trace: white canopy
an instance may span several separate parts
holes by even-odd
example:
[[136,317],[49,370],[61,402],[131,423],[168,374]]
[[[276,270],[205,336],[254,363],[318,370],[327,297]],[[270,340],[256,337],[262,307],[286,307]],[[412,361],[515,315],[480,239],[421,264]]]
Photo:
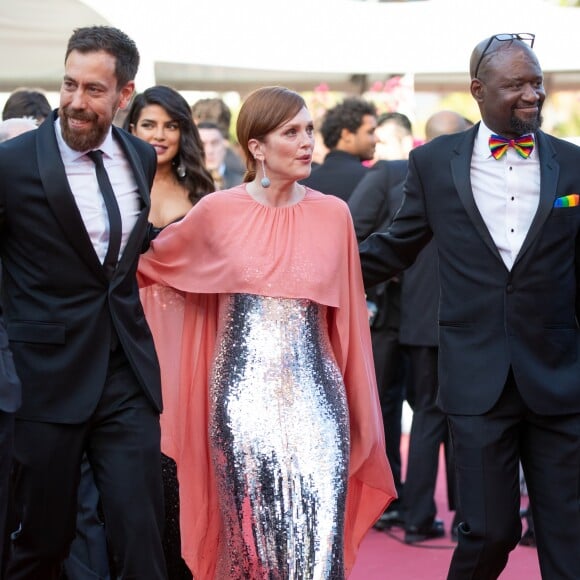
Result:
[[535,48],[551,88],[580,87],[580,9],[558,6],[545,0],[430,0],[410,2],[364,2],[352,0],[173,0],[152,3],[138,0],[0,0],[0,90],[11,90],[19,85],[36,86],[56,91],[62,77],[64,48],[72,30],[80,26],[109,23],[126,31],[138,44],[143,58],[137,89],[156,83],[166,83],[183,90],[246,90],[265,84],[284,84],[303,91],[325,81],[333,89],[354,90],[362,87],[362,81],[385,80],[396,74],[413,73],[417,88],[467,88],[469,57],[474,46],[483,38],[500,32],[532,32],[536,34]]
[[81,26],[107,23],[105,18],[79,0],[0,0],[0,90],[10,91],[19,86],[39,87],[49,90],[57,90],[61,83],[64,67],[64,55],[67,41],[74,28]]

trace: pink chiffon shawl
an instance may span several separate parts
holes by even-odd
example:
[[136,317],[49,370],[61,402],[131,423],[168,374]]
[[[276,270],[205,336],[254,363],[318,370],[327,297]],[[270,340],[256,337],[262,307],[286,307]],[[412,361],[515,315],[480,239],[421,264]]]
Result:
[[161,419],[163,452],[175,460],[178,468],[182,553],[196,580],[213,579],[220,540],[220,514],[208,439],[208,386],[216,335],[219,294],[246,293],[266,296],[309,299],[329,307],[329,335],[335,356],[344,378],[349,406],[351,446],[345,528],[345,560],[347,573],[351,571],[361,539],[396,495],[391,472],[385,453],[384,435],[375,379],[367,314],[357,244],[348,207],[342,200],[308,189],[302,201],[290,207],[274,208],[264,206],[254,200],[242,186],[205,196],[180,222],[167,226],[140,260],[138,275],[144,309],[153,334],[161,365],[164,407]]

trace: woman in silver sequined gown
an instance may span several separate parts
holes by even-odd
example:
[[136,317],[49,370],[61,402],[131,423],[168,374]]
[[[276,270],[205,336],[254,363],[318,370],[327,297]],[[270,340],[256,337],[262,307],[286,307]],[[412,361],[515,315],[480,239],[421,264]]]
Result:
[[178,465],[181,506],[182,552],[196,580],[343,580],[351,569],[361,540],[395,494],[387,461],[372,359],[369,328],[355,234],[348,208],[341,199],[311,190],[298,183],[309,174],[314,140],[312,119],[301,96],[281,87],[265,87],[248,96],[238,114],[237,133],[249,166],[243,185],[204,197],[180,223],[165,228],[142,259],[139,270],[143,304],[156,340],[164,382],[165,424],[174,428],[168,437]]

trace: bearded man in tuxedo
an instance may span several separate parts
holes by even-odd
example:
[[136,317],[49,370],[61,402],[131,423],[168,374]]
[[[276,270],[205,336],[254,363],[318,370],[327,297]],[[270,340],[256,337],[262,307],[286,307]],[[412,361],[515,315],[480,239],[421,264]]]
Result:
[[117,109],[126,107],[132,95],[140,56],[134,42],[118,29],[100,26],[76,29],[68,41],[59,108],[38,128],[0,145],[0,253],[3,268],[2,291],[7,333],[22,386],[22,404],[16,415],[14,496],[17,521],[12,531],[5,577],[10,580],[57,579],[75,533],[81,458],[86,452],[101,498],[111,550],[119,577],[158,580],[166,577],[161,541],[163,510],[161,477],[159,417],[161,402],[159,369],[152,338],[141,307],[135,273],[148,231],[149,192],[157,165],[153,147],[111,125]]

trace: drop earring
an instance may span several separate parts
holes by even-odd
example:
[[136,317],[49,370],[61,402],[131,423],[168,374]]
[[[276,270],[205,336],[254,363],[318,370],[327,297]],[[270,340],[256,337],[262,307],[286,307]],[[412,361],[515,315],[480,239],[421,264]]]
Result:
[[178,177],[182,179],[186,176],[186,169],[184,164],[182,163],[184,162],[180,162],[177,167],[176,170]]
[[263,159],[261,160],[263,176],[260,182],[261,186],[264,188],[269,188],[271,184],[271,180],[267,177],[265,167],[265,163]]

